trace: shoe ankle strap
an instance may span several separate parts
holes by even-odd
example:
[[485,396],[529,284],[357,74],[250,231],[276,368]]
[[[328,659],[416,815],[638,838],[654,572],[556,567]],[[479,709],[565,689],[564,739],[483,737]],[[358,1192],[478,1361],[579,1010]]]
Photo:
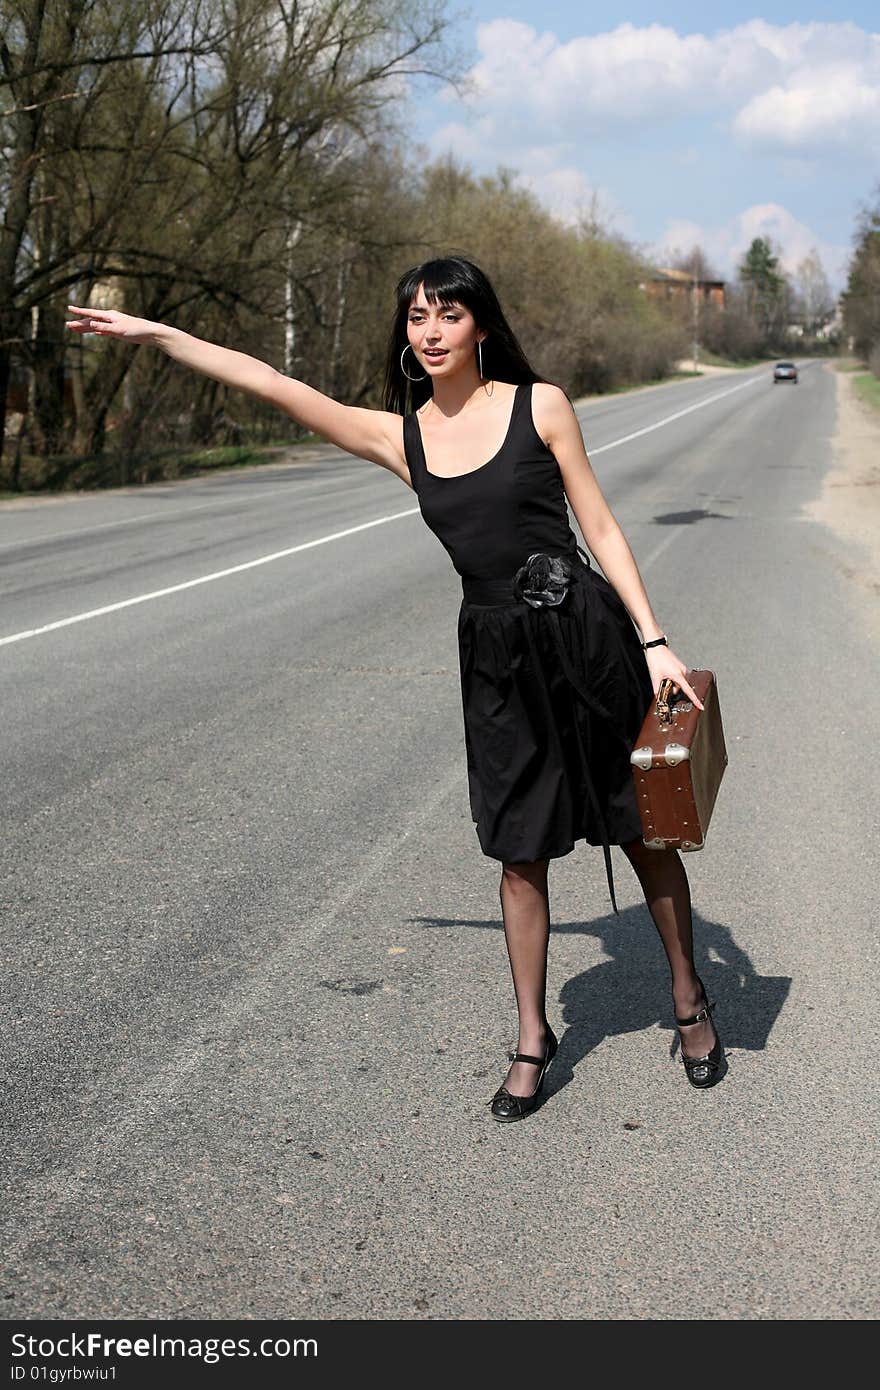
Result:
[[547,1057],[536,1057],[517,1052],[508,1054],[509,1061],[517,1061],[529,1063],[539,1066],[543,1066]]
[[691,1025],[709,1020],[713,1006],[706,1003],[700,1011],[692,1017],[688,1018],[680,1018],[676,1016],[676,1024],[681,1027]]

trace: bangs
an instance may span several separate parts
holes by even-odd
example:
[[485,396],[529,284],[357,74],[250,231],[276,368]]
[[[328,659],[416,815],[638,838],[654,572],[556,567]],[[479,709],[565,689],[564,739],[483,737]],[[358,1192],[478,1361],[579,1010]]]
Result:
[[475,292],[475,287],[468,276],[464,274],[462,263],[451,259],[439,259],[428,262],[405,277],[399,288],[399,303],[408,309],[421,287],[429,304],[447,307],[458,304],[471,308],[478,296]]

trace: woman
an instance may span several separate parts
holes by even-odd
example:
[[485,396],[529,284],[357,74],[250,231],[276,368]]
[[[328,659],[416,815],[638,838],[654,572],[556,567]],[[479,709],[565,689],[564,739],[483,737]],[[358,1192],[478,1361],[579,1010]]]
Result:
[[[522,1118],[535,1109],[557,1042],[544,1012],[549,927],[548,860],[570,853],[579,837],[603,847],[614,909],[609,845],[619,843],[635,870],[670,963],[674,1006],[687,1078],[699,1088],[710,1086],[720,1077],[723,1052],[693,960],[690,897],[686,875],[677,851],[648,849],[642,839],[628,755],[651,700],[665,677],[702,709],[682,661],[672,652],[652,610],[632,553],[594,477],[573,408],[563,390],[537,377],[512,333],[488,279],[473,263],[457,257],[428,261],[400,280],[387,364],[385,411],[346,406],[254,358],[201,340],[174,328],[121,314],[71,306],[70,330],[156,345],[180,363],[269,401],[305,427],[348,451],[389,469],[417,493],[423,517],[447,549],[464,585],[458,632],[470,802],[482,851],[503,864],[499,895],[519,1017],[519,1040],[506,1079],[491,1101],[493,1115],[504,1122]],[[606,581],[583,560],[567,518],[566,497]]]

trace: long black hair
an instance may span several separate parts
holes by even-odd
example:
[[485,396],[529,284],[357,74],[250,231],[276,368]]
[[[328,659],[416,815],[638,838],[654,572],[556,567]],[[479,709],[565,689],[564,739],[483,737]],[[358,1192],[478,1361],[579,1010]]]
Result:
[[[401,367],[401,355],[408,343],[407,323],[410,306],[421,285],[429,304],[461,304],[472,314],[479,329],[486,334],[481,350],[484,377],[519,384],[544,380],[532,368],[505,317],[495,291],[485,273],[470,261],[456,255],[427,261],[407,272],[397,285],[397,303],[388,348],[384,396],[385,410],[405,414],[423,404],[431,394],[431,383],[428,375],[417,381],[408,380]],[[421,369],[418,360],[411,352],[405,363],[409,375],[420,375]]]

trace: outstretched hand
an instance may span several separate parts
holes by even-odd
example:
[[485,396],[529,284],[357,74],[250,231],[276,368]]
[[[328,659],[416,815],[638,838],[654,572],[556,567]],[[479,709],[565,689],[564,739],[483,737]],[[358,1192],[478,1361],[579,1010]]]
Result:
[[81,316],[65,323],[66,328],[83,335],[88,333],[122,339],[137,343],[149,341],[157,325],[150,321],[113,310],[91,309],[68,305],[68,312]]
[[671,679],[673,683],[673,694],[681,690],[695,705],[698,709],[703,710],[704,706],[687,680],[688,668],[669,647],[662,646],[651,648],[644,653],[648,666],[655,696],[657,694],[661,683],[665,679]]

